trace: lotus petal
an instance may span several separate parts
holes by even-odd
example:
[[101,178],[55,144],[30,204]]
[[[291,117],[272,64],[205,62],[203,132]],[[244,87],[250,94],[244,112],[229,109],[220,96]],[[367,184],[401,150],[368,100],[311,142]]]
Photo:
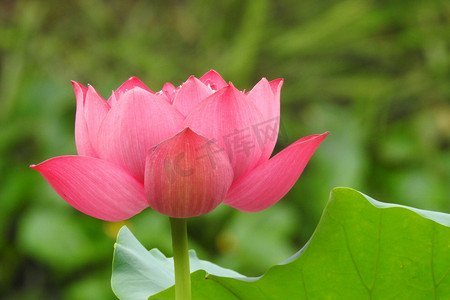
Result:
[[74,207],[84,213],[96,218],[109,221],[118,221],[128,219],[141,211],[148,206],[146,199],[143,185],[130,174],[124,170],[106,161],[95,158],[83,156],[62,156],[50,159],[40,164],[30,166],[35,170],[39,171],[61,197]]
[[208,213],[219,205],[224,198],[232,182],[233,176],[233,171],[225,151],[209,140],[199,135],[187,128],[174,137],[163,142],[147,155],[145,179],[145,189],[150,206],[155,210],[170,217],[181,218],[192,217]]
[[200,103],[187,117],[185,121],[185,127],[189,127],[199,134],[211,140],[216,141],[221,148],[226,150],[233,167],[235,180],[248,169],[252,168],[256,165],[260,158],[263,150],[258,144],[258,138],[253,126],[264,122],[263,116],[252,101],[248,101],[243,93],[231,85],[215,93]]
[[245,212],[254,212],[263,210],[279,201],[292,187],[300,176],[311,157],[319,145],[324,140],[328,133],[318,135],[314,135],[303,138],[292,144],[266,162],[259,165],[254,169],[233,183],[224,201],[225,204]]
[[117,165],[129,171],[139,180],[143,182],[144,176],[145,161],[147,152],[162,141],[173,136],[180,131],[184,117],[179,112],[168,103],[155,95],[136,87],[122,95],[119,101],[109,112],[105,118],[99,130],[97,145],[98,153],[100,157]]

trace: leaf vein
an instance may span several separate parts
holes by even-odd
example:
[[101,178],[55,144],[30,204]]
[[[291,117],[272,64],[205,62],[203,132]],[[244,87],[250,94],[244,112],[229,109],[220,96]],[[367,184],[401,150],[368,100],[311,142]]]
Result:
[[345,226],[342,224],[340,224],[343,229],[344,233],[345,240],[345,244],[350,255],[351,260],[353,265],[356,270],[361,282],[369,294],[370,297],[371,291],[367,285],[366,284],[358,267],[355,260],[352,252],[350,248],[349,240],[348,239],[348,235]]

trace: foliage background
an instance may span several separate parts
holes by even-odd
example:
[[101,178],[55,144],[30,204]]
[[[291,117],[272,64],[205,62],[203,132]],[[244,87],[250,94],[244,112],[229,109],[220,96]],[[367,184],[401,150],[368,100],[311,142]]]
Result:
[[[92,84],[105,97],[130,76],[136,75],[156,91],[167,81],[180,84],[191,74],[198,76],[213,68],[239,88],[249,90],[261,77],[285,79],[282,95],[282,129],[276,152],[305,135],[330,131],[330,135],[319,148],[299,181],[288,195],[274,207],[260,213],[246,214],[222,205],[210,214],[190,220],[190,244],[202,257],[250,276],[259,275],[271,265],[280,262],[301,248],[313,232],[332,186],[347,186],[357,189],[379,200],[414,206],[419,208],[449,212],[450,128],[450,4],[442,0],[373,1],[369,0],[321,1],[264,0],[184,1],[18,0],[2,0],[0,7],[0,299],[114,299],[109,284],[113,243],[118,229],[122,224],[102,222],[81,214],[61,200],[40,175],[26,167],[54,156],[76,153],[73,135],[75,100],[69,80]],[[171,254],[168,219],[148,209],[126,223],[147,248],[157,247],[167,255]]]

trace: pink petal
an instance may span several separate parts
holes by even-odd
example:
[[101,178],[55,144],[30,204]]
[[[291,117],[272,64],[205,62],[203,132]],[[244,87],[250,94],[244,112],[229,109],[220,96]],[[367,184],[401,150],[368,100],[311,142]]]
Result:
[[224,201],[224,203],[242,211],[249,212],[255,212],[265,209],[279,201],[293,186],[301,174],[315,150],[325,138],[328,133],[318,135],[314,135],[303,138],[288,147],[269,160],[263,163],[233,183]]
[[259,147],[264,150],[259,162],[265,162],[271,155],[275,146],[278,137],[280,118],[280,92],[283,81],[282,79],[276,80],[269,83],[266,78],[261,79],[247,95],[247,98],[254,103],[262,113],[264,120],[259,124],[255,124],[254,129],[257,134]]
[[110,221],[118,221],[127,219],[138,213],[148,206],[146,199],[143,185],[139,182],[131,175],[122,169],[107,162],[96,158],[81,156],[63,156],[50,159],[38,165],[29,166],[40,172],[60,196],[75,208],[86,214],[99,219]]
[[105,118],[99,130],[98,135],[97,147],[99,156],[129,171],[139,180],[143,181],[144,177],[145,158],[148,150],[161,142],[177,133],[182,127],[183,118],[181,114],[167,102],[152,94],[137,87],[136,87],[122,95],[119,101],[109,112]]
[[101,124],[103,120],[106,116],[110,109],[110,105],[101,97],[93,87],[89,85],[85,100],[85,117],[88,129],[89,134],[89,138],[92,146],[96,149],[97,135]]
[[147,155],[145,178],[145,188],[148,201],[151,207],[155,210],[170,217],[183,218],[198,216],[209,212],[218,206],[223,200],[232,182],[233,171],[225,151],[210,141],[187,128],[177,135],[163,142]]
[[112,91],[112,93],[110,97],[107,101],[110,106],[111,107],[115,105],[118,101],[114,91]]
[[121,95],[132,89],[136,87],[138,87],[142,89],[151,93],[153,93],[143,82],[136,77],[132,76],[134,77],[131,77],[120,86],[115,92],[117,99],[119,99]]
[[283,83],[282,79],[275,80],[270,82],[268,82],[266,78],[262,78],[253,88],[252,90],[247,93],[247,98],[254,102],[263,115],[265,119],[270,119],[275,117],[279,117],[280,111],[280,91]]
[[163,100],[170,104],[172,103],[170,99],[170,98],[167,97],[167,95],[161,92],[157,92],[156,94],[155,92],[155,96],[156,96],[162,100]]
[[276,97],[280,98],[280,91],[284,81],[281,77],[280,79],[273,80],[269,82],[270,85],[272,89],[272,91]]
[[173,101],[173,106],[185,116],[188,115],[197,104],[210,95],[213,94],[213,91],[199,80],[192,75],[181,87],[175,97]]
[[264,120],[261,114],[253,102],[247,100],[244,94],[231,85],[218,91],[200,103],[187,117],[185,121],[185,127],[189,127],[199,134],[209,139],[216,141],[221,148],[226,150],[233,167],[235,180],[246,170],[253,168],[261,157],[262,150],[258,145],[258,138],[254,130],[254,126],[258,125]]
[[78,154],[88,156],[97,157],[96,152],[93,147],[90,140],[88,128],[85,116],[85,100],[88,89],[82,85],[77,82],[72,81],[76,98],[76,106],[75,129],[75,141]]
[[223,78],[215,71],[214,70],[210,70],[201,77],[200,80],[202,82],[206,85],[208,86],[209,85],[213,90],[217,91],[227,86],[227,84]]
[[167,84],[166,82],[161,90],[162,93],[170,100],[169,103],[172,103],[174,100],[177,90],[171,83],[167,82]]

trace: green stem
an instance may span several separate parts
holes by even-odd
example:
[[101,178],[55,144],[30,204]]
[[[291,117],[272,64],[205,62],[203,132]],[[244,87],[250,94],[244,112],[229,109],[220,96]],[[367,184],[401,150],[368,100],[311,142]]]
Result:
[[174,261],[175,275],[175,300],[191,300],[191,283],[190,278],[189,257],[188,250],[187,227],[187,223],[186,219],[176,218],[170,218],[171,227],[172,235],[172,240]]

